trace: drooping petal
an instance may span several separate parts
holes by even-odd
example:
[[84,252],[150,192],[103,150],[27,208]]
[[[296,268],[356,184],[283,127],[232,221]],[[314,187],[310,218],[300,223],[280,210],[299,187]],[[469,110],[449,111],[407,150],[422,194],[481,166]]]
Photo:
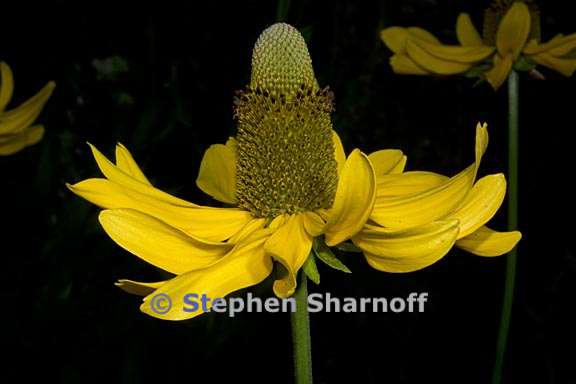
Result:
[[473,64],[448,60],[439,58],[423,48],[422,43],[409,40],[406,45],[407,54],[417,65],[435,74],[442,75],[451,75],[465,72],[471,68]]
[[390,59],[390,64],[393,70],[396,74],[411,75],[430,75],[431,73],[420,66],[416,63],[409,57],[403,54],[394,54]]
[[433,34],[422,28],[418,27],[408,27],[406,29],[410,36],[410,38],[415,39],[433,44],[437,44],[440,45],[441,43]]
[[380,38],[394,54],[405,54],[406,50],[406,44],[409,39],[419,40],[435,44],[440,44],[440,42],[437,38],[427,31],[418,27],[411,27],[407,28],[401,27],[390,27],[380,31]]
[[134,209],[159,219],[189,235],[213,241],[223,241],[233,236],[254,218],[249,212],[234,208],[217,208],[194,206],[181,206],[157,197],[128,188],[122,186],[105,179],[88,179],[73,185],[67,185],[71,191],[89,201],[105,209]]
[[322,217],[318,213],[314,212],[303,212],[302,215],[302,221],[307,233],[312,237],[316,237],[322,234],[326,224]]
[[16,134],[4,135],[0,135],[0,155],[11,155],[19,151],[28,146],[34,145],[40,141],[44,134],[44,127],[41,125],[34,125],[23,130]]
[[556,36],[549,41],[542,44],[538,44],[537,41],[533,40],[524,48],[523,53],[529,55],[537,54],[542,53],[548,53],[553,56],[559,57],[567,55],[576,49],[576,33],[567,36],[559,35]]
[[178,230],[155,218],[137,211],[128,209],[103,210],[99,216],[99,221],[108,235],[121,247],[151,264],[157,267],[174,274],[179,274],[207,267],[215,263],[232,248],[231,244],[207,241],[189,236]]
[[121,279],[114,284],[124,291],[131,294],[142,296],[146,296],[153,292],[168,282],[169,280],[157,282],[141,282],[125,279]]
[[457,219],[460,223],[460,232],[457,239],[465,237],[475,231],[490,220],[500,207],[504,199],[506,191],[506,180],[503,174],[497,174],[484,177],[478,180],[461,206],[454,212],[444,219]]
[[431,265],[443,257],[453,246],[458,234],[458,220],[440,221],[426,224],[418,227],[397,231],[386,229],[381,227],[368,225],[357,235],[353,237],[354,244],[362,249],[369,264],[376,269],[388,272],[412,272]]
[[484,45],[482,38],[477,30],[473,24],[470,17],[467,13],[462,13],[457,17],[456,30],[457,36],[459,43],[463,46],[479,46]]
[[[470,166],[455,176],[444,181],[432,188],[428,188],[421,192],[404,195],[393,195],[382,193],[377,195],[373,211],[369,218],[384,227],[390,228],[403,229],[421,225],[444,217],[453,212],[464,200],[472,188],[481,159],[487,147],[488,137],[486,126],[478,124],[476,132],[475,162]],[[398,180],[404,177],[408,180],[399,184],[399,188],[410,184],[410,178],[429,178],[433,181],[441,179],[436,177],[432,177],[427,173],[422,174],[406,173],[398,176]],[[386,191],[385,185],[377,189]]]
[[567,77],[571,77],[576,70],[576,59],[573,58],[569,59],[558,58],[551,55],[547,53],[540,53],[529,57],[538,64],[545,66],[558,72]]
[[3,112],[12,97],[14,84],[13,81],[13,75],[11,70],[9,66],[4,62],[0,60],[0,113]]
[[374,170],[377,179],[382,176],[390,174],[395,174],[402,173],[406,164],[407,158],[401,150],[388,149],[386,150],[380,150],[367,155],[370,161]]
[[493,66],[490,70],[485,73],[486,79],[490,84],[494,90],[497,90],[506,80],[509,74],[512,69],[513,63],[512,55],[508,54],[502,58],[498,54],[494,56],[493,62]]
[[376,198],[376,202],[378,202],[379,198],[386,198],[406,195],[423,192],[439,185],[448,180],[447,176],[442,175],[431,172],[419,171],[412,171],[401,174],[391,174],[383,176],[378,179]]
[[[431,55],[438,59],[451,62],[466,64],[473,64],[484,60],[494,52],[494,48],[492,47],[482,45],[470,46],[442,45],[431,44],[423,41],[414,43]],[[418,63],[420,61],[415,58]]]
[[531,21],[530,11],[525,3],[521,2],[514,2],[502,19],[498,28],[496,36],[496,46],[501,56],[511,55],[511,62],[515,61],[525,46],[530,33]]
[[217,144],[210,146],[205,153],[201,163],[198,177],[196,181],[197,186],[204,192],[221,202],[232,204],[236,203],[236,198],[235,194],[236,188],[236,139],[230,138],[225,145]]
[[332,130],[332,136],[334,148],[335,152],[334,153],[335,159],[337,163],[338,171],[339,175],[346,161],[346,157],[343,145],[339,136],[336,131]]
[[287,275],[280,279],[275,281],[273,287],[275,294],[279,297],[283,298],[291,296],[294,292],[297,284],[296,279],[296,275],[308,257],[311,251],[313,238],[309,235],[305,229],[302,216],[297,214],[289,217],[285,223],[272,234],[266,242],[264,246],[266,253],[282,264],[287,269]]
[[35,95],[17,107],[11,110],[3,112],[0,116],[0,134],[13,134],[18,133],[29,127],[36,119],[41,112],[53,91],[55,87],[55,82],[49,82]]
[[126,147],[119,142],[116,147],[115,158],[116,156],[116,166],[121,170],[126,173],[130,176],[141,182],[150,186],[152,185],[142,171],[134,159],[132,155]]
[[[183,320],[192,318],[204,313],[200,299],[204,294],[209,300],[206,307],[211,309],[214,299],[223,298],[230,293],[260,283],[272,272],[272,261],[265,253],[263,244],[268,237],[257,237],[255,240],[241,247],[236,248],[217,263],[207,268],[201,270],[188,272],[174,278],[145,298],[143,303],[140,307],[141,311],[151,316],[166,320]],[[156,307],[158,299],[163,297],[158,295],[166,295],[170,300],[170,306],[165,303],[160,308]],[[186,296],[190,294],[197,294],[198,308],[194,308],[189,302],[192,298]]]
[[486,227],[482,227],[469,235],[457,241],[456,246],[476,255],[488,257],[502,255],[511,251],[520,240],[522,236],[519,231],[505,232],[498,232]]
[[134,177],[130,174],[121,169],[110,161],[94,146],[90,144],[89,145],[99,168],[105,177],[112,182],[151,197],[157,200],[171,204],[184,207],[198,207],[197,205],[171,195],[158,189],[139,179]]
[[240,230],[227,241],[230,244],[236,244],[250,239],[251,236],[257,231],[264,228],[266,223],[266,218],[253,218]]
[[348,158],[339,177],[338,185],[334,203],[329,213],[329,217],[325,229],[326,245],[333,246],[348,239],[360,230],[369,218],[374,203],[376,188],[375,174],[371,164],[367,156],[357,149],[355,149]]

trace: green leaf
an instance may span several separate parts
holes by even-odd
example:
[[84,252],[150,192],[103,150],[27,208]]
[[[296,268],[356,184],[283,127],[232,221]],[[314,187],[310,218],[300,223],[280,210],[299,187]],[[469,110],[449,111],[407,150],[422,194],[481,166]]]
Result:
[[312,251],[303,266],[303,270],[307,277],[316,284],[318,285],[320,282],[320,277],[316,264]]
[[464,76],[468,78],[472,78],[481,77],[484,73],[492,68],[492,64],[488,63],[484,63],[477,66],[471,68],[471,69],[464,73]]
[[337,249],[341,251],[347,252],[358,253],[362,253],[362,250],[353,244],[351,243],[341,243],[334,247]]
[[527,72],[532,70],[536,67],[536,63],[530,59],[524,56],[520,56],[513,66],[516,71]]
[[351,273],[351,270],[345,265],[336,257],[328,246],[324,243],[322,239],[317,238],[314,242],[313,250],[317,258],[332,268],[347,273]]

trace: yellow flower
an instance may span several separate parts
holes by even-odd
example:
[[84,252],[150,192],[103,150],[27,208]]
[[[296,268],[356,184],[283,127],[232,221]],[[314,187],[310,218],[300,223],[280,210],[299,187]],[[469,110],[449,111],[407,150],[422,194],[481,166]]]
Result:
[[391,64],[395,73],[406,74],[418,74],[427,75],[431,74],[448,75],[465,73],[477,66],[483,71],[482,63],[488,62],[492,65],[482,74],[494,89],[498,89],[503,83],[514,66],[519,69],[539,64],[555,70],[568,77],[576,71],[576,33],[566,36],[558,35],[548,42],[540,45],[539,16],[535,8],[521,1],[500,0],[495,2],[486,12],[483,38],[472,23],[469,14],[461,13],[457,19],[456,28],[459,46],[443,45],[431,34],[419,28],[408,28],[392,27],[381,31],[381,37],[384,42],[395,54],[391,59]]
[[13,76],[10,67],[4,62],[0,62],[0,155],[11,155],[21,150],[26,147],[37,143],[42,139],[44,132],[44,127],[41,125],[32,125],[42,110],[43,107],[49,98],[55,86],[55,82],[50,82],[43,87],[37,94],[14,109],[12,110],[5,110],[12,97],[13,89]]
[[389,272],[409,272],[421,269],[434,263],[444,256],[454,245],[474,254],[482,256],[497,256],[509,252],[521,238],[520,232],[496,232],[484,226],[494,215],[502,203],[506,189],[506,180],[502,174],[489,175],[475,181],[479,165],[488,143],[487,126],[478,124],[476,135],[475,162],[452,178],[430,172],[415,171],[402,173],[407,159],[400,151],[384,150],[370,154],[369,158],[375,170],[377,183],[375,204],[369,221],[359,233],[352,238],[354,244],[362,250],[369,264],[376,269]]
[[[225,143],[211,146],[203,156],[197,181],[198,187],[217,200],[235,206],[229,209],[200,206],[172,196],[153,187],[138,166],[129,151],[121,145],[116,146],[116,164],[112,163],[95,148],[91,147],[97,163],[105,177],[85,180],[68,187],[76,194],[105,209],[99,216],[100,223],[111,238],[122,247],[146,261],[177,276],[167,281],[147,283],[121,279],[117,284],[126,291],[147,296],[141,306],[143,312],[162,319],[177,320],[191,318],[202,313],[202,308],[194,312],[186,312],[181,304],[186,294],[192,293],[217,298],[260,282],[271,274],[274,259],[285,267],[286,275],[274,282],[274,293],[280,297],[290,296],[296,289],[296,275],[310,254],[314,238],[323,235],[330,242],[339,243],[349,239],[362,228],[368,219],[375,199],[375,175],[367,156],[355,149],[346,160],[340,141],[331,126],[332,92],[318,86],[305,42],[297,30],[286,24],[275,24],[261,34],[253,51],[251,83],[235,100],[235,116],[238,122],[238,134]],[[154,309],[154,296],[167,294],[174,304],[167,312]]]

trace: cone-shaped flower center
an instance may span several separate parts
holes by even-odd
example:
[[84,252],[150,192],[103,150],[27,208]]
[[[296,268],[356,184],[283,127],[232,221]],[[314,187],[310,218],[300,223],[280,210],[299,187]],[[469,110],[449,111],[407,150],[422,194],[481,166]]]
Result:
[[[494,46],[496,43],[496,36],[500,23],[510,8],[517,0],[493,0],[490,6],[484,11],[483,36],[484,43],[490,46]],[[530,12],[530,31],[529,40],[534,39],[540,40],[540,12],[538,7],[533,0],[524,0],[523,2],[527,5]]]
[[330,115],[333,108],[331,92],[327,89],[320,89],[314,75],[311,61],[305,41],[298,31],[289,25],[281,23],[270,27],[261,34],[253,50],[251,82],[249,87],[239,93],[235,100],[235,116],[238,121],[238,156],[236,174],[236,192],[239,205],[260,217],[273,217],[283,213],[295,213],[331,207],[334,199],[338,178],[332,138]]

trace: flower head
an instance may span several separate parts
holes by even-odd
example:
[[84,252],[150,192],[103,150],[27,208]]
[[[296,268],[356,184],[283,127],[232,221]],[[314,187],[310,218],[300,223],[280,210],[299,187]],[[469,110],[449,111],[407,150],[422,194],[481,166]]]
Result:
[[215,208],[196,205],[165,193],[153,187],[124,146],[117,145],[115,165],[92,146],[92,152],[105,178],[89,179],[70,186],[71,191],[105,209],[98,218],[108,235],[122,247],[154,265],[177,276],[169,280],[151,283],[121,280],[117,284],[126,291],[147,296],[141,307],[142,312],[164,319],[180,320],[196,316],[203,311],[185,312],[181,305],[174,305],[167,311],[155,311],[153,298],[164,293],[175,302],[183,303],[183,296],[190,293],[216,298],[262,281],[271,273],[274,259],[283,266],[286,273],[274,283],[274,292],[281,297],[291,296],[296,286],[296,275],[310,255],[314,238],[323,235],[331,243],[339,243],[350,238],[362,228],[368,219],[375,199],[375,175],[367,156],[355,149],[346,160],[341,142],[331,128],[332,95],[328,89],[321,89],[316,81],[305,42],[297,30],[286,24],[275,24],[263,32],[254,47],[251,83],[235,97],[235,116],[238,122],[238,134],[225,143],[211,146],[204,155],[197,180],[198,187],[217,200],[234,205],[234,208]]
[[11,155],[21,150],[26,147],[37,143],[42,139],[44,132],[44,127],[41,125],[32,125],[42,110],[45,104],[49,98],[55,86],[55,82],[50,82],[43,87],[38,93],[17,107],[11,110],[5,110],[12,97],[14,81],[11,69],[6,63],[0,61],[0,155]]
[[394,53],[390,61],[394,71],[401,74],[440,75],[467,74],[471,76],[479,76],[487,80],[494,89],[498,89],[513,68],[517,70],[532,70],[538,64],[551,68],[568,77],[576,71],[576,33],[566,36],[558,35],[546,43],[540,44],[540,31],[539,10],[530,1],[497,0],[485,11],[483,35],[478,32],[467,13],[459,14],[456,25],[456,32],[460,45],[444,45],[432,35],[423,29],[414,27],[410,28],[392,27],[381,31],[381,39]]

